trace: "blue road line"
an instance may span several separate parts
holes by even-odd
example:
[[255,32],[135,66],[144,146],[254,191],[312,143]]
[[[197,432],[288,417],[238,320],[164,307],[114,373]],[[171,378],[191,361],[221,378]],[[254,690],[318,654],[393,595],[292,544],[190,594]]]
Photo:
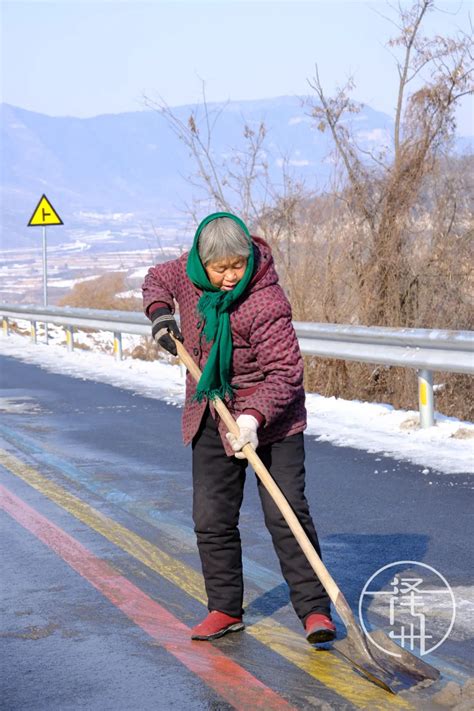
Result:
[[[118,506],[138,518],[158,529],[170,537],[172,541],[177,540],[185,541],[189,548],[195,549],[195,537],[193,529],[179,522],[169,513],[160,511],[119,489],[108,487],[95,479],[85,471],[78,468],[69,462],[41,447],[36,440],[5,425],[0,424],[0,434],[15,447],[36,458],[47,466],[57,470],[67,478],[80,484],[85,489],[97,495],[108,502]],[[263,594],[245,606],[249,617],[268,617],[289,603],[288,588],[282,577],[243,555],[244,573]],[[465,669],[436,655],[430,655],[430,662],[440,669],[446,681],[452,680],[462,684],[465,680]]]
[[[50,467],[58,470],[69,479],[81,484],[84,488],[105,500],[124,509],[129,513],[159,529],[173,540],[183,541],[189,546],[190,550],[196,551],[196,541],[193,529],[178,522],[170,513],[160,511],[147,503],[137,500],[134,496],[96,480],[92,474],[78,468],[69,462],[54,454],[49,452],[39,445],[36,440],[5,425],[0,425],[0,433],[13,445],[38,458],[41,462]],[[267,595],[275,589],[279,592],[273,596],[279,600],[279,607],[289,603],[287,583],[283,582],[281,577],[258,563],[243,555],[244,572],[256,586]],[[281,599],[286,596],[285,602]]]

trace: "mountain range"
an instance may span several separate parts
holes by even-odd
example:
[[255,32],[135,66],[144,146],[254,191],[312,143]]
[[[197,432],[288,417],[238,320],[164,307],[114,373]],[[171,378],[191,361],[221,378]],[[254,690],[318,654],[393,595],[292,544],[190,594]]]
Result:
[[[122,234],[121,242],[132,247],[139,239],[144,224],[170,229],[185,222],[182,212],[185,203],[195,197],[195,190],[186,178],[196,170],[192,159],[162,114],[151,109],[134,112],[101,115],[92,118],[52,117],[3,103],[0,107],[2,166],[0,185],[2,203],[0,247],[7,249],[31,246],[33,237],[27,223],[42,194],[46,194],[64,222],[64,227],[49,228],[47,237],[55,243],[66,243],[98,233]],[[281,179],[282,156],[286,157],[294,175],[312,187],[324,187],[332,171],[331,141],[329,136],[316,130],[304,97],[283,97],[264,100],[231,102],[224,105],[208,104],[211,119],[222,109],[213,133],[213,151],[217,161],[230,160],[231,152],[243,148],[243,128],[245,124],[254,129],[264,120],[267,130],[265,145],[271,178],[277,182]],[[390,141],[393,122],[390,116],[366,106],[353,118],[356,140],[363,149],[372,149]],[[182,106],[171,109],[176,116],[185,123],[194,107]],[[469,139],[459,139],[458,146],[462,151],[470,143]]]

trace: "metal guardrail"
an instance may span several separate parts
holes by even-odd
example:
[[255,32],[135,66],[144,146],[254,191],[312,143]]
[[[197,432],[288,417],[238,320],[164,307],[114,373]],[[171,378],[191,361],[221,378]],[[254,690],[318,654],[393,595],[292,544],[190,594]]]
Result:
[[336,358],[342,357],[346,360],[369,362],[406,367],[474,374],[474,332],[464,331],[355,326],[301,322],[294,322],[301,349],[307,354]]
[[[474,332],[420,329],[402,329],[302,322],[293,322],[302,353],[307,355],[413,368],[418,371],[419,391],[420,423],[423,428],[434,425],[433,371],[454,372],[474,375]],[[25,305],[0,304],[0,314],[3,320],[3,331],[6,336],[9,331],[9,319],[14,320],[22,319],[30,321],[32,340],[37,341],[37,321],[65,326],[67,346],[71,351],[74,347],[73,328],[89,328],[114,332],[114,352],[117,359],[122,359],[122,333],[150,336],[150,320],[143,314],[134,312]]]

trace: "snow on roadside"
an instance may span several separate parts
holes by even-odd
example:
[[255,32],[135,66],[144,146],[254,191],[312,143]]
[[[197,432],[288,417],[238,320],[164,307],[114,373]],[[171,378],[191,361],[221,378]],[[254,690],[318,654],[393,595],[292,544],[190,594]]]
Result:
[[[0,336],[0,355],[12,356],[25,362],[34,363],[49,371],[87,380],[95,380],[135,391],[143,396],[161,399],[172,405],[182,406],[184,399],[184,381],[180,367],[161,360],[149,362],[129,357],[117,362],[111,354],[113,350],[113,337],[111,333],[98,331],[91,333],[79,332],[74,334],[75,343],[85,343],[94,350],[84,350],[77,348],[71,352],[57,342],[65,339],[60,329],[50,325],[49,335],[54,335],[47,347],[40,339],[44,337],[42,329],[38,331],[38,344],[33,344],[28,337],[12,334],[8,337]],[[131,349],[140,342],[140,337],[123,334],[122,340],[123,350]]]
[[[428,475],[431,471],[449,473],[474,473],[474,424],[437,414],[437,426],[423,430],[416,428],[417,413],[413,411],[396,410],[389,405],[345,400],[338,398],[327,398],[308,392],[306,400],[308,415],[307,434],[339,446],[351,447],[412,462],[425,468],[422,473]],[[69,353],[64,346],[64,334],[62,329],[50,326],[51,341],[48,346],[40,342],[33,344],[28,337],[15,334],[0,337],[0,354],[38,365],[49,371],[84,379],[95,380],[134,391],[144,396],[163,400],[170,404],[181,407],[184,401],[184,379],[180,367],[165,361],[144,361],[127,357],[117,362],[112,356],[112,335],[106,332],[74,334],[76,342],[86,343],[95,350],[75,350]],[[140,337],[123,335],[123,349],[131,349],[141,341]],[[384,474],[384,463],[381,457],[378,472]]]
[[[372,453],[381,453],[399,460],[408,460],[415,464],[425,467],[423,474],[429,474],[429,469],[446,473],[474,473],[474,424],[465,422],[436,413],[437,426],[425,429],[418,429],[419,414],[415,411],[395,410],[391,405],[353,401],[349,401],[334,397],[328,398],[312,393],[307,395],[308,427],[305,433],[316,435],[319,440],[326,440],[336,445],[362,449]],[[382,459],[376,473],[384,474],[384,463]],[[461,428],[466,439],[458,438]]]
[[99,278],[100,274],[99,274],[73,279],[56,279],[52,278],[48,280],[48,286],[55,288],[68,288],[72,289],[75,285],[83,282],[93,280]]
[[142,290],[140,289],[134,289],[126,291],[117,293],[115,298],[136,298],[138,299],[142,297]]

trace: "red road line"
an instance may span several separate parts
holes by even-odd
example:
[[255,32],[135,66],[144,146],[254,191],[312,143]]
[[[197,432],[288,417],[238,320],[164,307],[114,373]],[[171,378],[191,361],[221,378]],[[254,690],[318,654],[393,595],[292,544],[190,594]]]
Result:
[[169,652],[235,708],[244,711],[251,709],[291,711],[296,710],[276,693],[209,643],[191,641],[189,628],[124,577],[116,572],[108,563],[98,558],[74,538],[46,518],[6,488],[0,484],[0,506],[25,528],[50,548],[106,597],[137,625],[154,638]]

